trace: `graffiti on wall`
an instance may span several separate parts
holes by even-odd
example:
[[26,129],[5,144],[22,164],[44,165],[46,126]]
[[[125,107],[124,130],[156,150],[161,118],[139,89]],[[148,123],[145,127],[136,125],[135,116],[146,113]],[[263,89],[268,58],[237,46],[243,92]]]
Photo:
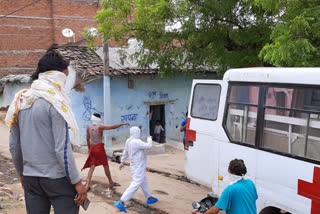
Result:
[[122,115],[121,117],[121,121],[122,123],[126,122],[130,122],[135,121],[137,120],[138,114],[129,114],[125,115]]
[[83,105],[85,110],[84,111],[82,115],[82,119],[85,121],[91,121],[91,115],[94,113],[98,113],[102,116],[104,115],[103,112],[100,111],[95,108],[92,107],[92,101],[90,97],[88,96],[84,96],[83,99]]
[[157,92],[155,91],[152,91],[148,92],[148,94],[149,98],[153,99],[156,98]]
[[159,95],[160,99],[168,99],[169,97],[168,93],[166,93],[160,92]]
[[188,111],[188,106],[186,106],[186,111],[185,112],[181,112],[181,117],[179,117],[183,120],[187,119],[187,116],[186,115]]
[[164,99],[168,99],[169,97],[169,93],[159,92],[155,91],[152,91],[148,92],[148,97],[151,99],[157,99],[155,98]]

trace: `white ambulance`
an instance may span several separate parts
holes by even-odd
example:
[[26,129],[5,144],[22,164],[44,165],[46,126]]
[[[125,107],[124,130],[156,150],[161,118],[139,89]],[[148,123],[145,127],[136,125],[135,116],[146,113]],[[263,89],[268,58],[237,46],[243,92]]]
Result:
[[229,163],[233,158],[243,159],[247,167],[248,175],[254,182],[258,191],[257,209],[258,213],[320,214],[320,68],[245,68],[228,70],[222,80],[194,80],[190,102],[186,138],[189,148],[186,154],[185,173],[188,178],[199,183],[212,188],[213,192],[219,197],[223,191],[230,183],[227,176]]

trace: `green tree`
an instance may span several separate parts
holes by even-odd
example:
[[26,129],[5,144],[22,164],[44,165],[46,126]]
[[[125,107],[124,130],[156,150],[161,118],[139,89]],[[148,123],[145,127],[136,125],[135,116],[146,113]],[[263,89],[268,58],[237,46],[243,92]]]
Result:
[[[311,62],[317,63],[310,55],[315,56],[319,51],[315,43],[310,42],[309,38],[316,41],[314,34],[320,35],[311,26],[315,27],[316,11],[310,4],[301,4],[299,0],[101,0],[102,8],[96,16],[99,26],[98,30],[104,40],[113,39],[120,42],[133,37],[144,43],[132,57],[137,59],[141,67],[147,67],[154,63],[159,65],[160,72],[166,75],[174,74],[178,69],[187,72],[201,71],[214,67],[222,74],[229,67],[243,67],[260,65],[265,61],[271,64],[293,66],[297,64],[289,64],[289,58],[293,48],[297,56],[293,61],[297,63],[297,59],[302,60],[307,64]],[[299,34],[294,34],[286,30],[298,24],[288,24],[303,12],[296,12],[293,5],[297,5],[299,11],[312,12],[312,14],[305,14],[305,18],[300,18],[299,25]],[[300,32],[302,28],[301,24],[310,26],[307,31]],[[297,55],[302,54],[301,49],[308,55],[302,58]],[[302,37],[296,38],[293,43],[292,38],[308,34],[308,38]],[[283,10],[288,5],[293,6],[288,10]],[[288,35],[281,39],[283,31]],[[309,18],[313,17],[314,24]],[[290,48],[285,44],[291,43]],[[309,25],[311,21],[314,25]]]
[[300,67],[313,67],[320,66],[320,1],[318,0],[256,0],[255,3],[261,6],[266,10],[275,14],[281,14],[277,16],[278,22],[273,27],[271,38],[272,42],[266,44],[260,53],[260,57],[265,61],[276,66]]

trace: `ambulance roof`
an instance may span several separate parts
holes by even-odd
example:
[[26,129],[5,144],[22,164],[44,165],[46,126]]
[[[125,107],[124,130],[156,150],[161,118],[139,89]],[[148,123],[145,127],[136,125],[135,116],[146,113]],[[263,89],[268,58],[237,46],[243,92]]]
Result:
[[231,69],[227,71],[224,75],[223,80],[229,82],[229,81],[244,82],[255,82],[276,83],[304,84],[320,85],[320,67],[306,68],[307,67],[301,68],[291,68],[269,67],[257,67],[255,68],[251,68]]

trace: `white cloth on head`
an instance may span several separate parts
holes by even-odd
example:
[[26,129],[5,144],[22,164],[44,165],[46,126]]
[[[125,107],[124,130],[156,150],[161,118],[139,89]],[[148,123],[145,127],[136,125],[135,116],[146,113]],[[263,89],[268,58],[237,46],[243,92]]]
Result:
[[91,119],[92,124],[97,125],[101,125],[102,123],[102,122],[101,118],[97,117],[94,115],[93,116],[92,114]]
[[63,72],[57,71],[47,71],[47,72],[39,74],[39,79],[35,80],[32,84],[30,89],[24,89],[17,93],[14,98],[8,110],[5,120],[6,124],[10,127],[17,122],[19,111],[27,109],[31,107],[36,99],[42,98],[49,102],[58,112],[61,115],[71,128],[75,136],[78,128],[74,115],[71,109],[71,103],[69,98],[63,89],[66,82],[67,76]]
[[131,199],[136,191],[141,187],[143,191],[146,198],[151,197],[151,192],[148,186],[147,180],[145,176],[147,161],[146,150],[151,149],[152,147],[152,138],[148,136],[147,143],[140,140],[140,129],[137,127],[131,127],[130,130],[130,138],[126,142],[124,153],[120,162],[124,163],[128,157],[130,161],[130,167],[133,179],[130,185],[126,190],[120,199],[123,203]]

